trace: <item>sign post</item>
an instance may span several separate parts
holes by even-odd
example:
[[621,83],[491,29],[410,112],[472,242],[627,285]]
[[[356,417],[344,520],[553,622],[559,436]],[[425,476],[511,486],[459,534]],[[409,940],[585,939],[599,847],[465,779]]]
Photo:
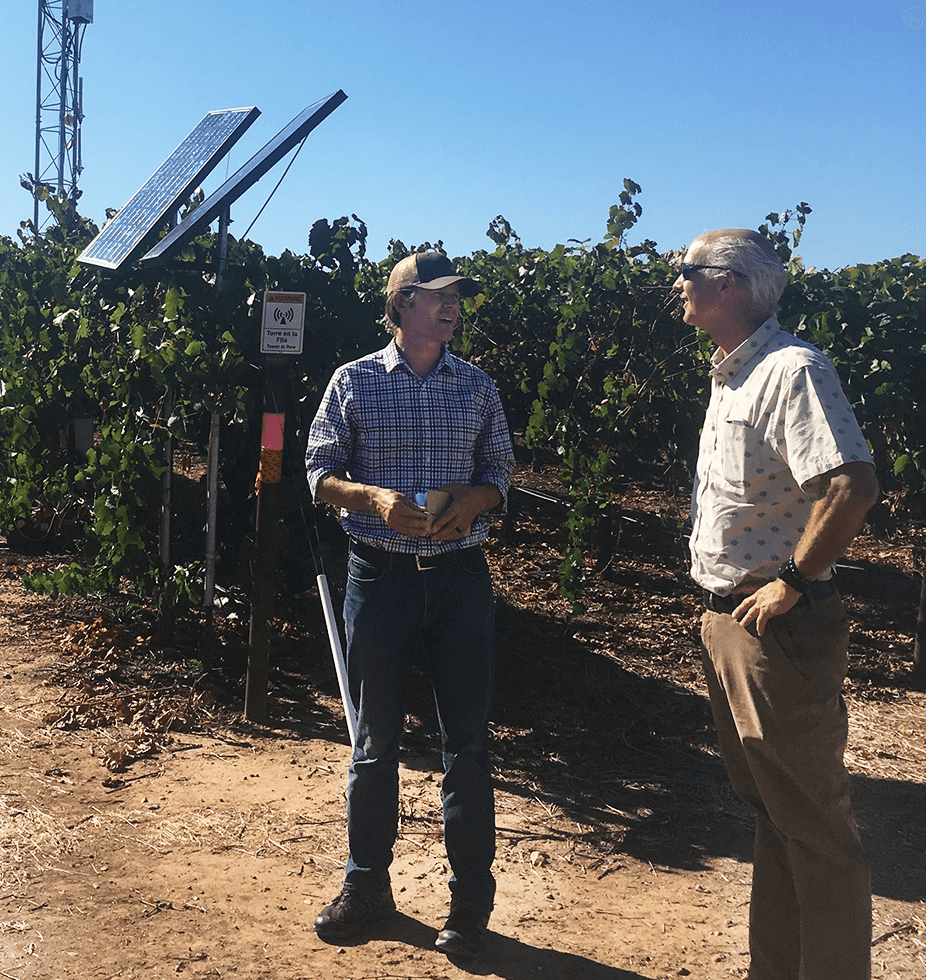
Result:
[[264,367],[264,410],[262,418],[260,460],[256,483],[257,499],[254,554],[252,564],[252,593],[248,664],[245,697],[245,717],[253,722],[266,719],[270,668],[269,645],[269,621],[272,614],[276,585],[275,555],[279,520],[285,425],[286,384],[292,357],[302,352],[305,302],[305,292],[266,291],[264,297],[260,352],[266,355]]

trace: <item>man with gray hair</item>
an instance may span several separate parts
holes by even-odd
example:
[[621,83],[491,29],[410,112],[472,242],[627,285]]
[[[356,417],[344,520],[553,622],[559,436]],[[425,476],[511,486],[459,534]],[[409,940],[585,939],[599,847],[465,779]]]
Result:
[[704,668],[722,755],[736,793],[757,810],[750,920],[750,980],[866,980],[870,977],[871,883],[850,802],[849,779],[843,760],[848,728],[842,690],[847,668],[848,632],[846,615],[831,570],[859,530],[879,491],[870,454],[832,365],[820,351],[783,331],[773,313],[788,277],[770,241],[753,230],[724,229],[703,234],[689,246],[673,289],[681,297],[685,323],[706,331],[718,346],[711,360],[711,397],[701,437],[692,501],[691,570],[706,600],[701,623]]

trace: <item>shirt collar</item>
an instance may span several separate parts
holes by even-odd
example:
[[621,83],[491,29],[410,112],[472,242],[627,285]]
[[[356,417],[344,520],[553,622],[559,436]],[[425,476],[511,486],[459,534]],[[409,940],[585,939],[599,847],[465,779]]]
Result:
[[[403,366],[410,370],[394,338],[383,352],[383,356],[386,372],[391,374],[397,367]],[[440,358],[431,374],[446,370],[452,373],[456,373],[457,366],[453,357],[444,345]]]
[[394,338],[383,351],[383,356],[385,368],[387,373],[391,373],[394,369],[405,363]]
[[720,349],[716,350],[711,359],[710,376],[723,383],[731,384],[762,351],[767,348],[775,336],[781,332],[781,328],[774,314],[765,321],[731,353],[726,354]]

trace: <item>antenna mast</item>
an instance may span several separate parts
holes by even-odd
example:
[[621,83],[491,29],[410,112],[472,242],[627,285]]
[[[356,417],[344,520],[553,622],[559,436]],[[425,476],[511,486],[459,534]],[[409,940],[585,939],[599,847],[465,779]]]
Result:
[[93,0],[38,0],[36,115],[34,231],[40,234],[38,184],[45,183],[54,185],[59,196],[76,200],[80,195],[76,184],[83,168],[81,154],[81,126],[83,119],[83,103],[82,80],[79,74],[80,55],[86,26],[93,21]]

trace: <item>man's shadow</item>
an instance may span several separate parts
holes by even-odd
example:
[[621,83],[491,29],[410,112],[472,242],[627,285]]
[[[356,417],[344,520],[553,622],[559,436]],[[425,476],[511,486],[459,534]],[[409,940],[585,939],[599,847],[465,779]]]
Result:
[[433,947],[438,930],[400,912],[396,912],[393,916],[372,926],[361,940],[333,942],[329,944],[346,948],[359,946],[372,941],[400,942],[450,961],[456,968],[476,976],[495,976],[511,980],[535,980],[539,976],[552,980],[645,980],[643,975],[604,964],[577,954],[567,953],[544,947],[535,947],[489,929],[484,948],[476,958],[445,957]]

